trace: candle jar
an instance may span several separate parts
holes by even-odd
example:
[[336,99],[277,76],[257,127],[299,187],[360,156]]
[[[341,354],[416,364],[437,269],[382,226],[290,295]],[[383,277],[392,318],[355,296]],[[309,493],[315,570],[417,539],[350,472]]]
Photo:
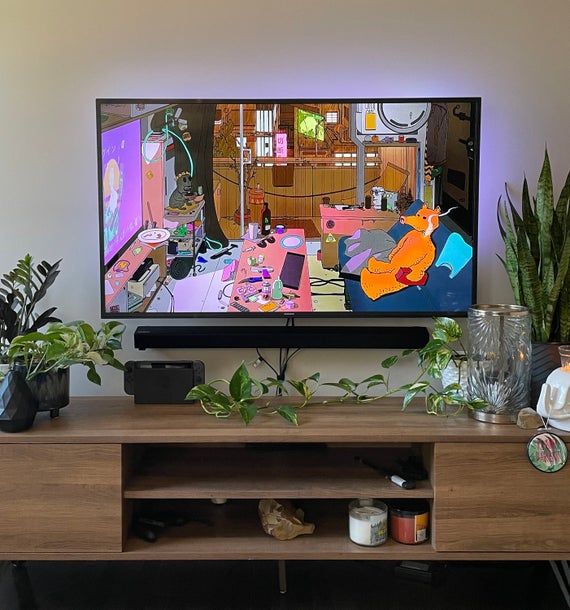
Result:
[[362,546],[378,546],[384,543],[387,538],[387,518],[388,512],[386,504],[380,501],[369,499],[359,499],[352,501],[349,505],[349,536],[351,541]]
[[519,410],[530,405],[531,325],[531,321],[528,308],[515,305],[473,305],[468,312],[469,339],[470,345],[468,363],[468,393],[470,397],[483,399],[487,405],[484,409],[470,411],[471,416],[481,421],[496,423],[510,423],[514,421]]

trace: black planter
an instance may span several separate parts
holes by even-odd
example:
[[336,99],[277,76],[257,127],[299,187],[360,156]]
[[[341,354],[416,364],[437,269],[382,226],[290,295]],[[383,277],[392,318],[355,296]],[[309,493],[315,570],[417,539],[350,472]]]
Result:
[[59,410],[69,404],[70,398],[70,381],[69,368],[52,370],[46,373],[42,373],[29,380],[28,384],[34,396],[38,403],[38,411],[49,411],[52,417],[59,415]]
[[551,372],[562,365],[558,349],[562,343],[550,342],[552,343],[532,343],[532,350],[531,373],[531,406],[536,409],[542,386]]
[[32,426],[37,412],[37,402],[28,385],[23,374],[17,371],[9,371],[0,385],[0,430],[4,432],[14,433],[26,430]]

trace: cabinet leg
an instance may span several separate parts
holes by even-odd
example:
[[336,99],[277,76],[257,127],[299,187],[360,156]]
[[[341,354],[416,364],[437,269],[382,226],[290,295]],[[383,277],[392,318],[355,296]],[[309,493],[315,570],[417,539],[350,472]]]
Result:
[[279,587],[280,593],[283,594],[287,593],[287,581],[286,568],[286,564],[284,560],[278,560],[278,567]]
[[570,569],[567,561],[560,561],[561,566],[559,566],[557,562],[550,560],[550,564],[565,600],[568,608],[570,609]]

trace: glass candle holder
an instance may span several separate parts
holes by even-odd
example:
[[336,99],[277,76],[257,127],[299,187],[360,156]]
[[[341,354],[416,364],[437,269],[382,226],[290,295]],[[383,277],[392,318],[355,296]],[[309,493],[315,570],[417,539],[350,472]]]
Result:
[[528,308],[515,305],[473,305],[468,312],[469,338],[470,346],[468,364],[468,392],[470,397],[483,399],[488,404],[485,409],[469,412],[473,417],[480,420],[496,423],[509,423],[515,420],[518,411],[530,405],[531,329],[531,320]]

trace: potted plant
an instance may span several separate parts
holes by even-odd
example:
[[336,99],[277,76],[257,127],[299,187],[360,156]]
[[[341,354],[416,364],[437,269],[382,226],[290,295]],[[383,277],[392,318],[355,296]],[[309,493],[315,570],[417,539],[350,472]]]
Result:
[[531,198],[526,178],[523,182],[520,207],[514,206],[506,187],[506,202],[500,197],[497,206],[498,225],[505,247],[504,257],[498,256],[507,272],[513,291],[516,304],[528,307],[531,312],[533,348],[531,379],[531,401],[536,404],[541,387],[549,373],[560,365],[558,345],[570,342],[570,172],[555,205],[551,168],[547,150],[545,156],[536,191],[536,197]]
[[48,323],[61,321],[53,316],[56,307],[49,308],[41,313],[37,313],[36,309],[38,304],[46,295],[49,288],[54,282],[60,272],[59,267],[61,260],[51,264],[45,261],[35,265],[32,256],[28,254],[18,261],[14,269],[0,277],[0,375],[6,374],[9,367],[7,352],[10,343],[17,336],[36,331],[43,327]]
[[115,321],[104,323],[97,332],[84,320],[68,324],[56,323],[50,324],[45,332],[36,331],[16,337],[12,340],[7,352],[8,361],[21,369],[32,392],[38,403],[38,411],[48,411],[56,417],[60,409],[69,403],[69,369],[72,365],[81,364],[87,368],[87,380],[100,385],[101,379],[95,367],[102,365],[108,365],[120,370],[125,367],[115,358],[115,350],[121,349],[121,338],[124,331],[124,325]]

